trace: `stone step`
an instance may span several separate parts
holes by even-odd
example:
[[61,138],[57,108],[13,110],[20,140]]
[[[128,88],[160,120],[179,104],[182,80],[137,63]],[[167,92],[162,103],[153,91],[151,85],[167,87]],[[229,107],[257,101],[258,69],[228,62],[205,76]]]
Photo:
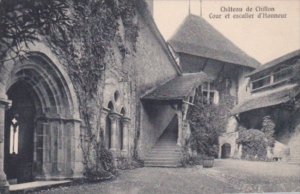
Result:
[[177,145],[177,141],[160,141],[156,143],[156,145],[167,144]]
[[164,153],[157,153],[149,152],[147,155],[147,156],[152,157],[163,156],[168,157],[172,156],[176,156],[180,157],[181,155],[182,154],[178,152]]
[[171,141],[176,142],[177,140],[177,138],[167,137],[163,137],[165,138],[160,138],[159,141]]
[[300,164],[300,157],[290,157],[288,161],[289,164]]
[[177,144],[177,136],[172,133],[167,132],[161,136],[155,145],[149,152],[146,156],[146,158],[144,161],[144,166],[147,167],[178,167],[179,165],[179,161],[181,154],[181,150],[179,146]]
[[156,154],[163,153],[161,154],[168,153],[181,153],[181,151],[180,150],[168,149],[153,149],[148,153]]
[[181,165],[177,164],[171,164],[173,165],[168,164],[164,165],[165,164],[148,164],[143,166],[148,167],[158,167],[162,168],[160,167],[167,168],[177,168]]
[[10,194],[31,193],[29,192],[38,191],[43,189],[47,189],[56,187],[61,186],[65,186],[71,184],[71,180],[61,180],[59,181],[36,181],[32,182],[24,183],[19,184],[11,185],[9,187]]
[[181,150],[177,147],[171,146],[155,146],[151,149],[158,150],[175,150],[173,151],[177,150]]
[[299,162],[300,164],[300,158],[292,158],[294,159],[290,159],[289,162]]
[[179,162],[177,161],[145,161],[144,164],[144,166],[178,166],[179,164]]
[[163,164],[148,164],[144,166],[147,167],[157,167],[172,168],[176,168],[180,166],[179,164],[165,164],[167,165]]
[[161,136],[159,140],[166,139],[176,139],[177,141],[177,137],[175,136],[162,136],[162,138]]
[[146,158],[145,160],[146,164],[148,162],[158,162],[156,163],[161,162],[168,162],[172,163],[175,162],[175,163],[179,161],[180,158]]
[[153,149],[167,149],[165,148],[176,150],[180,150],[182,149],[178,146],[170,145],[156,145],[151,148]]

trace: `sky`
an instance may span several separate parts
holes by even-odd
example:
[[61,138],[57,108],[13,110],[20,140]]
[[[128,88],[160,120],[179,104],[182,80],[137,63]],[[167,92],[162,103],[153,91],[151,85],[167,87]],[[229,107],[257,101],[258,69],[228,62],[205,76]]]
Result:
[[[300,0],[286,0],[282,1],[278,0],[202,0],[202,17],[245,52],[263,64],[269,61],[300,48]],[[170,39],[189,12],[189,0],[154,0],[153,13],[154,19],[163,36],[166,40]],[[200,0],[190,0],[190,9],[192,14],[196,15],[200,15]],[[258,19],[257,17],[260,13],[271,14],[286,14],[286,18],[272,18],[262,18]],[[232,18],[234,14],[255,14],[253,19],[246,18],[234,19]],[[233,8],[241,8],[242,12],[229,12],[230,7]],[[229,13],[231,18],[225,20],[225,15]],[[253,12],[247,12],[246,9],[248,7],[252,8]],[[222,18],[213,18],[213,15],[221,15]]]

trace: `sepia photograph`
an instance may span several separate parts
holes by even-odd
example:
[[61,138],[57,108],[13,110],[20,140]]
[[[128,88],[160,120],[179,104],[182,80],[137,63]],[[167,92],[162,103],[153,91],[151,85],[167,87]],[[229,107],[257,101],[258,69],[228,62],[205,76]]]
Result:
[[57,0],[0,0],[0,194],[230,194],[259,193],[300,194],[300,0]]

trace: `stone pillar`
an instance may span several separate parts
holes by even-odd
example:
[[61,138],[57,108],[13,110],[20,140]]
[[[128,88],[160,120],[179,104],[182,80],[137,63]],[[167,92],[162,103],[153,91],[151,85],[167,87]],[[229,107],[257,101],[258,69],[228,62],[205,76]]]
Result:
[[82,144],[81,143],[81,120],[77,119],[79,120],[74,120],[74,128],[71,129],[75,131],[72,132],[71,145],[72,147],[71,152],[72,162],[73,178],[82,178],[83,176],[84,167],[83,162]]
[[123,150],[121,150],[127,154],[129,153],[129,129],[130,119],[126,117],[124,117],[122,118],[123,130]]
[[183,126],[182,121],[183,117],[182,119],[182,115],[181,111],[175,111],[177,112],[178,126],[178,134],[177,145],[181,146],[183,141],[182,139],[183,133]]
[[7,99],[0,98],[0,193],[3,194],[9,193],[9,185],[7,181],[6,176],[4,172],[4,139],[5,121],[5,112],[6,108],[10,102],[11,101],[5,100]]
[[116,113],[115,114],[114,112],[109,114],[109,118],[111,119],[111,146],[110,150],[114,152],[115,152],[119,149],[118,136],[119,132],[118,134],[118,122],[120,118],[120,115]]
[[103,131],[103,139],[100,140],[104,141],[104,144],[107,149],[108,147],[108,141],[106,128],[107,128],[106,124],[107,125],[106,121],[108,113],[109,113],[108,110],[102,109],[101,116],[101,123],[100,125]]
[[241,160],[242,156],[242,145],[241,143],[238,147],[238,158],[240,158]]

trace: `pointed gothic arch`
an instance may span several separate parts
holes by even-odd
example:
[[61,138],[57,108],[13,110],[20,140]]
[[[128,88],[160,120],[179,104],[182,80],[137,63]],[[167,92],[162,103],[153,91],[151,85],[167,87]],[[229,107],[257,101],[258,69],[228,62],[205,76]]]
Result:
[[[12,102],[12,110],[20,113],[20,130],[25,130],[27,125],[25,118],[29,112],[35,112],[30,120],[33,135],[31,139],[32,149],[30,152],[30,164],[28,164],[28,172],[24,172],[22,175],[15,177],[26,182],[27,180],[23,175],[31,173],[32,175],[31,179],[56,178],[57,176],[69,178],[77,175],[81,173],[80,161],[75,161],[76,156],[79,159],[81,151],[75,146],[78,142],[80,128],[79,109],[76,95],[71,81],[61,64],[54,64],[52,60],[43,53],[39,52],[29,52],[26,59],[14,63],[4,64],[5,70],[0,70],[1,84],[0,96],[8,96]],[[26,146],[26,134],[20,132],[19,141],[25,144],[20,143],[19,146]],[[9,154],[4,154],[6,165],[9,164]],[[4,147],[9,146],[9,139],[5,138]],[[21,156],[26,152],[18,154],[17,161],[22,160]],[[6,113],[7,121],[11,120],[8,110]],[[22,102],[22,98],[28,98],[28,102]],[[24,93],[17,94],[20,89]],[[26,95],[21,98],[18,95]],[[25,104],[27,108],[22,107]],[[6,136],[8,132],[5,130]]]

